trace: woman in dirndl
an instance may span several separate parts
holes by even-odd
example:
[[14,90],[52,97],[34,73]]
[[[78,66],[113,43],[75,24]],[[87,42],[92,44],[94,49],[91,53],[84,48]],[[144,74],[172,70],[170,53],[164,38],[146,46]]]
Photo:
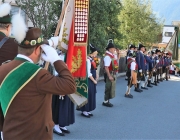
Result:
[[53,131],[55,133],[61,136],[64,136],[66,132],[67,134],[71,132],[65,127],[68,126],[74,123],[75,121],[74,105],[73,103],[68,96],[63,96],[53,95],[52,102],[52,110],[53,120],[55,124]]
[[96,72],[97,68],[96,67],[96,63],[94,59],[97,56],[98,52],[97,48],[91,44],[90,45],[90,51],[91,51],[87,59],[87,68],[88,84],[88,103],[84,106],[79,109],[81,111],[82,111],[81,115],[88,118],[94,115],[90,112],[93,111],[96,107],[96,86],[98,78],[98,74]]
[[[53,95],[52,100],[52,112],[53,120],[55,124],[53,131],[55,133],[61,136],[64,136],[66,132],[67,133],[70,133],[70,131],[65,127],[68,126],[74,123],[75,121],[74,103],[73,103],[67,95],[65,96]],[[59,56],[60,56],[61,60],[64,60],[65,55],[61,53],[63,52],[58,52]]]

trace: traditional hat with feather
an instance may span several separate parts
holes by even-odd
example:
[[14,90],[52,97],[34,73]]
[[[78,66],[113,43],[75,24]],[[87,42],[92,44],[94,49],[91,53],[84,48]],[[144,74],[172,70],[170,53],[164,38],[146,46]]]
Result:
[[47,45],[49,44],[47,40],[44,39],[42,33],[41,29],[37,28],[30,28],[28,31],[28,29],[23,18],[20,14],[20,13],[18,14],[13,16],[12,19],[12,23],[13,27],[12,30],[13,36],[16,40],[18,43],[20,47],[25,48],[31,48],[39,46],[43,44],[47,44]]
[[11,23],[11,15],[10,17],[11,5],[9,3],[5,3],[1,4],[1,0],[0,1],[0,23],[6,24]]
[[90,48],[90,53],[92,53],[96,51],[98,51],[98,50],[93,44],[89,44]]

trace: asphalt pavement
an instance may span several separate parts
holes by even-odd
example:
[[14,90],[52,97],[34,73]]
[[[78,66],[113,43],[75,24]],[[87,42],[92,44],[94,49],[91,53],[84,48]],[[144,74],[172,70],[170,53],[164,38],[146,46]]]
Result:
[[134,97],[133,99],[125,98],[124,96],[126,88],[127,82],[124,77],[119,77],[116,84],[116,97],[110,101],[115,105],[111,109],[102,105],[104,97],[104,91],[105,83],[102,81],[99,82],[97,86],[97,105],[96,109],[92,112],[94,116],[90,118],[86,118],[80,115],[80,111],[75,111],[75,123],[67,127],[71,132],[70,134],[65,134],[65,136],[59,136],[54,133],[54,140],[78,140],[89,139],[93,140],[104,139],[109,140],[118,139],[180,139],[180,77],[171,76],[171,80],[162,82],[157,86],[152,86],[154,87],[147,90],[145,90],[141,93],[134,92],[134,87],[132,88],[131,93]]

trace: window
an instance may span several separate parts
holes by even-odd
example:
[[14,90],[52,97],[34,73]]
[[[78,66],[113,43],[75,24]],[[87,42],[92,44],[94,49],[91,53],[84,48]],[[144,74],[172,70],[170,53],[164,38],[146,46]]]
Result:
[[172,37],[172,32],[165,32],[164,36],[167,37]]
[[[18,13],[20,9],[19,7],[15,6],[11,6],[12,8],[11,9],[11,13],[9,14],[13,15]],[[26,16],[25,12],[21,10],[21,14],[24,18],[26,22]]]

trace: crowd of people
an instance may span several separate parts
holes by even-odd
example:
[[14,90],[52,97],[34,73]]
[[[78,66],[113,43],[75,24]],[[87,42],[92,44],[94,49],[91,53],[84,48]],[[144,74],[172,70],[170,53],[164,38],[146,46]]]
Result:
[[[7,140],[15,139],[20,140],[30,140],[34,139],[43,140],[51,140],[53,136],[53,132],[63,137],[66,134],[71,132],[65,127],[75,123],[75,108],[73,103],[67,95],[76,92],[76,85],[73,77],[67,67],[64,61],[65,54],[58,52],[54,49],[58,44],[58,37],[52,37],[48,40],[44,39],[41,30],[38,28],[27,28],[23,19],[19,14],[15,15],[11,19],[10,12],[11,6],[6,3],[0,6],[0,86],[0,128],[2,139]],[[153,85],[157,86],[161,81],[170,79],[169,72],[173,69],[170,67],[171,63],[171,57],[170,55],[159,50],[151,51],[147,51],[145,46],[141,44],[138,46],[130,45],[127,55],[127,70],[126,74],[128,83],[126,92],[124,96],[127,98],[133,98],[133,96],[130,92],[133,85],[136,92],[142,92]],[[104,100],[101,104],[106,107],[113,107],[113,104],[109,101],[115,97],[116,82],[117,78],[116,76],[119,69],[119,65],[120,51],[114,46],[113,42],[109,42],[107,46],[103,62],[105,83]],[[88,95],[88,103],[82,107],[77,109],[83,117],[89,118],[93,116],[92,112],[96,107],[96,87],[99,76],[96,63],[94,59],[98,54],[98,49],[92,44],[90,44],[90,53],[87,58]],[[49,72],[41,67],[41,66],[45,64],[37,65],[41,58],[44,61],[50,62],[51,66],[55,69],[55,73],[52,71]],[[13,31],[14,38],[10,38],[11,30]],[[1,12],[5,10],[7,12]]]
[[169,53],[161,51],[162,50],[157,49],[153,51],[147,51],[146,47],[144,45],[140,44],[139,45],[138,47],[133,46],[135,45],[130,45],[129,50],[127,53],[127,65],[126,80],[128,80],[127,88],[126,92],[125,97],[129,98],[133,98],[133,95],[130,94],[130,90],[133,84],[135,88],[134,90],[137,92],[143,92],[143,90],[148,90],[148,88],[152,88],[153,87],[152,85],[158,86],[158,83],[162,82],[164,80],[168,81],[168,80],[170,77],[169,73],[170,69],[170,67],[172,64],[171,57]]

